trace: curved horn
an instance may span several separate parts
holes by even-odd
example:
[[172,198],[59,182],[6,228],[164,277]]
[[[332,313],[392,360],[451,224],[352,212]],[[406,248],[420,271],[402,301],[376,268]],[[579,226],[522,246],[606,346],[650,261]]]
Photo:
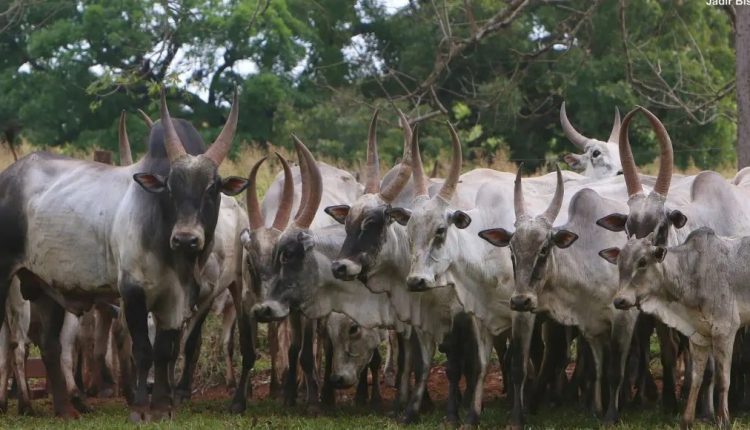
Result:
[[230,150],[232,141],[234,137],[237,125],[238,117],[238,108],[237,93],[235,92],[229,116],[220,134],[212,145],[205,151],[204,156],[208,158],[218,167],[226,157]]
[[246,195],[246,203],[250,227],[252,230],[256,230],[265,226],[265,221],[262,213],[261,212],[257,194],[257,173],[260,167],[267,158],[268,157],[263,157],[255,163],[251,169],[248,178],[248,185]]
[[419,147],[418,135],[419,129],[418,125],[416,125],[412,135],[411,150],[413,162],[413,172],[415,191],[415,197],[425,196],[429,196],[428,188],[420,152]]
[[379,164],[377,144],[376,131],[377,121],[379,112],[376,108],[369,127],[367,153],[367,163],[365,173],[366,179],[364,193],[376,193],[380,190],[379,169]]
[[402,160],[399,166],[396,178],[389,183],[380,193],[380,197],[387,203],[391,202],[396,198],[406,185],[412,173],[412,160],[413,156],[411,148],[413,133],[409,124],[408,120],[402,112],[398,110],[400,118],[400,124],[404,131],[404,152]]
[[310,182],[309,173],[309,167],[299,145],[298,146],[295,141],[295,150],[297,154],[299,169],[300,169],[301,183],[301,196],[297,212],[295,214],[294,219],[297,219],[306,205],[309,195],[309,186]]
[[642,186],[634,160],[628,136],[628,130],[630,121],[637,111],[641,109],[639,106],[627,113],[623,119],[619,133],[618,144],[623,173],[629,197],[643,192]]
[[186,152],[175,129],[170,116],[167,106],[165,92],[164,88],[162,88],[161,93],[160,109],[161,119],[164,129],[164,144],[167,156],[171,163],[182,156],[186,155]]
[[558,165],[556,163],[557,179],[556,188],[555,193],[548,207],[542,215],[546,219],[552,224],[558,215],[560,211],[562,205],[564,193],[564,188],[562,176],[561,171]]
[[137,108],[137,112],[143,121],[149,129],[153,127],[154,124],[152,120],[143,110]]
[[666,129],[661,121],[655,115],[645,108],[641,108],[642,112],[646,115],[654,130],[657,136],[661,150],[660,157],[660,162],[658,174],[653,190],[655,192],[666,197],[669,189],[672,175],[673,165],[673,150],[671,140]]
[[565,102],[563,102],[561,106],[560,113],[560,119],[561,123],[564,133],[569,140],[578,147],[584,151],[586,143],[589,139],[581,134],[574,128],[570,122],[567,117],[565,106]]
[[120,117],[118,131],[119,141],[120,161],[120,165],[124,166],[133,164],[133,160],[129,141],[126,128],[126,114],[125,110],[123,110]]
[[309,192],[304,207],[294,221],[298,228],[308,229],[314,218],[320,204],[322,196],[322,178],[321,173],[314,158],[308,149],[296,136],[292,135],[296,146],[298,146],[303,155],[309,171],[308,176],[310,183]]
[[621,125],[620,113],[617,107],[615,109],[615,113],[612,130],[608,139],[608,142],[616,143],[619,136],[619,132]]
[[439,195],[441,197],[445,200],[450,201],[455,193],[455,192],[459,178],[462,165],[462,157],[461,144],[458,136],[452,124],[448,122],[451,136],[453,156],[449,172],[440,190]]
[[514,184],[514,208],[516,220],[520,220],[526,216],[526,211],[522,187],[522,183],[521,174],[524,162],[520,163],[518,168],[517,173]]
[[293,201],[294,189],[294,185],[292,173],[286,159],[281,154],[275,153],[281,162],[284,173],[284,184],[281,199],[272,227],[278,230],[283,231],[288,224],[290,218]]

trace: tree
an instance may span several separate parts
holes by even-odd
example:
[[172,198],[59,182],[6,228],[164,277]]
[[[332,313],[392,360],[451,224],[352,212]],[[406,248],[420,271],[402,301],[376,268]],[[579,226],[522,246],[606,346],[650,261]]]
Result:
[[750,166],[750,6],[740,6],[736,8],[736,24],[735,37],[737,92],[737,108],[738,118],[737,139],[738,169],[745,167]]

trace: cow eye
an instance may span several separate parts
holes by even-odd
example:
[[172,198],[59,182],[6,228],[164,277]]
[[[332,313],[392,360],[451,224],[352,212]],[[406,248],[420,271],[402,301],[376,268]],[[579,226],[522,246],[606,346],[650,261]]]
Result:
[[446,233],[446,228],[444,227],[440,227],[438,228],[437,229],[435,235],[439,237],[441,237],[445,235]]
[[350,336],[354,336],[358,334],[360,330],[360,326],[356,324],[353,324],[349,329],[349,334]]
[[638,260],[637,267],[640,269],[645,267],[647,263],[646,259],[643,257]]
[[540,258],[546,258],[548,254],[549,251],[548,251],[547,247],[543,247],[539,250],[539,254],[538,254]]
[[599,157],[601,154],[602,153],[598,150],[594,150],[592,154],[592,157],[595,158]]

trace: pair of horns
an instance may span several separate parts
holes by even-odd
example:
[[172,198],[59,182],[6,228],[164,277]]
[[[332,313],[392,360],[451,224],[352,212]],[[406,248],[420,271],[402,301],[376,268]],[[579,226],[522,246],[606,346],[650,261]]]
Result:
[[639,105],[624,117],[619,137],[619,149],[623,172],[629,197],[643,192],[642,186],[632,152],[628,136],[628,129],[631,119],[637,112],[641,112],[646,116],[655,132],[660,146],[660,162],[658,174],[653,190],[652,191],[666,198],[670,186],[673,166],[673,152],[671,140],[667,131],[662,122],[652,113]]
[[[547,208],[541,215],[545,219],[551,224],[554,222],[560,211],[562,204],[564,192],[564,188],[561,170],[557,164],[556,167],[557,179],[556,188],[552,200]],[[523,166],[522,162],[518,169],[514,186],[514,209],[517,220],[528,217],[525,206],[522,185],[521,173]]]
[[[442,198],[447,201],[451,200],[455,194],[462,166],[462,154],[461,143],[457,133],[452,124],[448,121],[448,125],[451,136],[452,152],[452,158],[449,172],[438,194]],[[429,196],[427,184],[427,180],[424,174],[424,169],[419,149],[417,131],[415,130],[412,142],[412,151],[414,163],[414,167],[415,197],[424,196]]]
[[411,144],[414,134],[409,124],[408,118],[404,115],[402,111],[398,110],[399,122],[404,132],[404,145],[402,161],[399,164],[395,179],[381,189],[380,171],[376,132],[379,110],[375,110],[368,130],[367,162],[365,170],[366,179],[365,182],[365,193],[373,194],[378,193],[383,201],[389,203],[393,201],[403,189],[406,185],[412,173],[412,162],[413,154],[411,148]]
[[[120,117],[118,131],[119,142],[120,164],[121,166],[125,166],[133,164],[133,160],[131,148],[126,128],[126,111],[122,110]],[[153,127],[154,123],[146,113],[139,108],[137,111],[139,115],[149,129]]]
[[[228,119],[219,135],[212,145],[202,155],[212,161],[214,165],[218,167],[228,155],[234,135],[236,130],[238,118],[238,108],[237,95],[235,92]],[[187,154],[177,134],[168,111],[164,89],[162,89],[160,107],[161,121],[164,127],[165,133],[165,149],[170,163]]]
[[[571,124],[567,116],[565,106],[565,102],[563,102],[560,111],[560,119],[563,130],[567,138],[574,144],[582,150],[585,150],[586,144],[590,139],[578,132]],[[612,129],[607,142],[617,143],[618,141],[621,125],[619,109],[615,108],[615,115]]]
[[[297,227],[305,229],[311,225],[322,199],[322,175],[313,156],[305,145],[297,137],[293,135],[295,146],[299,159],[300,170],[302,178],[302,194],[299,208],[295,216],[294,222]],[[294,193],[294,183],[290,167],[284,157],[276,153],[282,165],[284,173],[284,182],[281,200],[271,228],[284,231],[290,219]],[[265,220],[261,212],[257,192],[257,173],[260,167],[267,157],[263,157],[253,166],[249,174],[248,189],[246,196],[249,221],[251,229],[256,230],[265,226]]]

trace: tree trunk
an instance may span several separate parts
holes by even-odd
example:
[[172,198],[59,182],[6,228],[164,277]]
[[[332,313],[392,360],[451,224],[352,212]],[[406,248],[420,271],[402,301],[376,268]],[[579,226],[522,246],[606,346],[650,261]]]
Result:
[[750,6],[736,6],[736,41],[735,45],[736,55],[736,77],[737,99],[738,118],[737,139],[738,169],[748,166],[750,166]]

